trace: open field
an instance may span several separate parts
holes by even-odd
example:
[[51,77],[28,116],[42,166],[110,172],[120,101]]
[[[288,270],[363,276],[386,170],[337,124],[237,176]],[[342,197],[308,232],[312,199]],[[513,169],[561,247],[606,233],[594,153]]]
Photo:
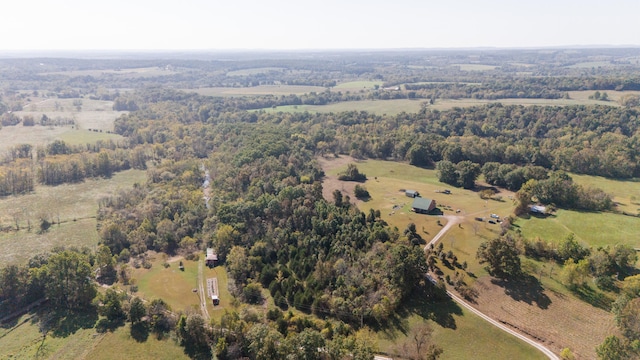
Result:
[[594,247],[619,244],[624,244],[634,247],[640,247],[640,241],[638,237],[640,226],[640,218],[611,213],[595,213],[564,210],[558,210],[556,214],[546,218],[532,217],[528,219],[518,219],[516,223],[524,236],[530,238],[540,237],[545,240],[555,242],[564,238],[571,233],[574,233],[579,241]]
[[138,286],[138,295],[150,301],[159,298],[165,301],[171,307],[174,312],[200,310],[198,292],[194,292],[193,289],[198,289],[198,261],[192,261],[182,260],[184,264],[184,271],[179,270],[179,263],[177,260],[168,262],[170,266],[165,268],[163,265],[165,254],[155,254],[151,269],[146,269],[142,268],[134,270],[133,275]]
[[[421,315],[413,315],[405,320],[403,325],[410,329],[426,321],[433,329],[432,341],[442,347],[444,351],[439,359],[446,360],[466,359],[491,360],[496,359],[498,354],[501,359],[546,359],[542,353],[512,336],[490,325],[482,319],[463,308],[458,307],[454,302],[443,304],[435,304],[440,309],[433,309],[436,318],[440,317],[444,318],[449,322],[449,326],[442,326],[433,320],[425,320]],[[407,340],[407,336],[397,330],[392,332],[378,332],[379,348],[386,353],[396,353],[397,346]],[[428,309],[420,309],[427,312],[431,310]]]
[[114,349],[117,349],[117,357],[123,359],[146,359],[150,360],[157,359],[165,359],[170,360],[175,359],[186,360],[190,358],[185,355],[183,349],[173,337],[169,337],[159,341],[152,333],[144,342],[138,342],[131,337],[130,332],[130,323],[117,329],[112,333],[108,333],[101,335],[99,339],[87,353],[84,358],[95,360],[107,360],[114,359]]
[[31,314],[27,314],[18,319],[17,323],[10,327],[0,327],[0,359],[66,359],[71,360],[88,358],[85,356],[89,350],[98,343],[103,335],[97,334],[93,328],[80,328],[71,333],[66,336],[54,336],[50,333],[43,343],[43,338],[38,326],[37,315]]
[[252,68],[239,70],[231,71],[227,73],[227,76],[245,76],[261,74],[272,72],[282,72],[286,70],[285,68],[277,67],[262,67],[260,68]]
[[338,84],[332,88],[332,90],[347,91],[356,91],[364,89],[374,89],[375,85],[382,86],[383,81],[352,81],[348,82],[343,82]]
[[112,69],[82,70],[52,72],[41,73],[41,75],[62,75],[71,77],[90,76],[97,77],[109,75],[130,78],[136,78],[153,77],[177,74],[180,72],[160,67],[147,67],[145,68]]
[[617,65],[613,64],[609,61],[589,61],[587,62],[582,62],[578,63],[568,66],[568,68],[578,68],[585,69],[603,67],[610,67],[615,66]]
[[[139,170],[129,170],[114,174],[111,179],[90,179],[78,184],[65,184],[54,187],[42,186],[37,186],[35,192],[27,195],[6,197],[0,199],[0,224],[4,227],[15,227],[16,218],[20,227],[20,231],[0,232],[0,263],[5,264],[22,262],[36,254],[47,251],[56,246],[88,246],[92,248],[96,246],[98,241],[95,216],[98,208],[98,200],[102,197],[115,193],[120,189],[130,188],[135,183],[143,183],[146,179],[146,172]],[[62,223],[59,227],[56,223],[45,234],[37,234],[36,230],[39,224],[40,217],[45,217],[57,223],[59,218]],[[29,219],[33,228],[30,233],[26,230]]]
[[182,89],[183,91],[190,92],[195,92],[201,95],[208,96],[249,96],[272,95],[288,95],[292,94],[299,95],[314,92],[323,92],[327,88],[316,86],[277,85],[260,85],[262,86],[250,87],[216,87],[192,89]]
[[292,105],[261,109],[261,111],[272,112],[317,112],[322,113],[352,111],[365,111],[378,114],[396,115],[402,112],[415,113],[419,111],[424,100],[420,99],[411,100],[407,99],[399,99],[395,100],[374,100],[352,101],[334,103],[326,105]]
[[[47,99],[30,103],[24,106],[22,111],[16,112],[19,117],[29,116],[33,116],[37,123],[43,114],[52,119],[73,119],[80,129],[95,129],[105,131],[112,131],[115,119],[124,114],[129,113],[126,111],[113,111],[113,101],[106,101],[86,99]],[[79,111],[73,103],[79,100],[83,103]]]
[[428,107],[430,109],[434,109],[442,111],[449,110],[455,107],[462,107],[481,106],[486,104],[499,103],[506,105],[522,105],[527,106],[531,105],[544,106],[558,106],[577,105],[598,104],[612,106],[619,106],[618,102],[608,101],[599,101],[584,99],[535,99],[513,98],[506,99],[487,100],[479,99],[440,99],[436,100],[435,104]]
[[452,64],[449,66],[454,67],[459,67],[461,71],[484,71],[493,70],[499,67],[494,65],[478,64]]
[[640,179],[626,179],[622,180],[610,179],[598,176],[583,175],[575,174],[570,174],[574,181],[576,183],[586,187],[600,188],[605,192],[611,195],[617,204],[617,210],[632,213],[640,213]]

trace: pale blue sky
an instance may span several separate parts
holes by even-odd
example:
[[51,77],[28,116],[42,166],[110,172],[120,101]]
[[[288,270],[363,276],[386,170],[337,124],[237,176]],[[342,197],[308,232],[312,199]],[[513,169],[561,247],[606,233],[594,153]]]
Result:
[[81,0],[5,0],[0,7],[0,50],[34,50],[121,49],[125,50],[204,49],[337,49],[360,48],[446,48],[469,47],[528,47],[582,45],[640,45],[640,0],[547,0],[529,1],[507,0],[421,0],[318,0],[314,1],[272,0],[237,0],[231,1],[209,0],[115,0],[103,1]]

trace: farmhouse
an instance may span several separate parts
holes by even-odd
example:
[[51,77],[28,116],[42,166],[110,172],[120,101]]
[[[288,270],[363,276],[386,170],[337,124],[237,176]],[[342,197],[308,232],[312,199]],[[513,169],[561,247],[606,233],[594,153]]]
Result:
[[436,208],[436,204],[435,200],[425,198],[415,197],[412,206],[412,211],[416,212],[417,213],[428,213],[432,211]]
[[218,258],[216,253],[215,253],[213,248],[207,248],[206,253],[205,265],[211,267],[215,266],[215,262],[218,261]]
[[405,196],[413,198],[418,197],[420,196],[418,191],[414,190],[405,190]]

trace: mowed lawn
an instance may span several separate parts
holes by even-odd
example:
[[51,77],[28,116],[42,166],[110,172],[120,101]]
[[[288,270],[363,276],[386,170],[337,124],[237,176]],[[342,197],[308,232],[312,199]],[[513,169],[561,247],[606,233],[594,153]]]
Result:
[[142,268],[134,270],[133,275],[138,286],[138,295],[150,301],[154,299],[162,299],[171,307],[174,312],[200,310],[200,303],[198,292],[192,291],[198,288],[198,261],[192,261],[182,260],[184,264],[184,271],[179,270],[179,261],[173,261],[169,262],[170,266],[165,268],[163,264],[162,254],[156,254],[152,263],[152,269],[146,269]]
[[532,238],[539,237],[547,241],[556,242],[572,233],[586,245],[595,247],[619,244],[624,244],[634,247],[640,247],[640,218],[611,213],[600,213],[582,212],[567,210],[558,210],[555,215],[545,218],[532,217],[528,219],[519,219],[515,222],[525,237]]
[[[97,245],[98,239],[96,216],[98,208],[98,202],[100,198],[115,194],[122,189],[128,189],[136,183],[143,183],[146,179],[146,172],[141,170],[128,170],[114,174],[110,179],[90,179],[78,184],[65,184],[57,186],[37,186],[35,192],[25,195],[0,198],[0,224],[4,227],[15,227],[16,219],[21,231],[0,232],[0,263],[6,264],[22,262],[37,254],[51,250],[54,246],[74,246],[79,247],[86,246],[93,248]],[[46,232],[42,234],[36,233],[42,217],[57,222],[59,218],[61,225],[55,224]],[[28,231],[28,219],[31,223],[32,229]]]

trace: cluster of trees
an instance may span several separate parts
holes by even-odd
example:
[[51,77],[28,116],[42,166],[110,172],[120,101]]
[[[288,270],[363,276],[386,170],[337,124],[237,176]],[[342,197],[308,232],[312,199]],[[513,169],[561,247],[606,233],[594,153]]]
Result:
[[481,166],[466,159],[455,164],[447,160],[442,160],[437,163],[436,167],[438,171],[438,175],[439,181],[455,186],[467,189],[471,189],[475,187],[475,181],[481,173]]
[[352,163],[351,163],[347,165],[347,169],[344,171],[338,174],[338,179],[344,181],[350,181],[363,182],[367,180],[366,174],[360,173],[356,165]]
[[548,170],[540,166],[530,165],[522,166],[518,166],[514,164],[502,164],[495,162],[487,162],[481,167],[482,174],[486,182],[492,185],[503,187],[513,191],[517,191],[528,181],[532,179],[537,180],[543,180],[548,178]]
[[593,211],[601,211],[610,210],[614,204],[611,196],[600,189],[596,188],[587,188],[577,184],[574,184],[572,178],[567,174],[561,171],[553,171],[547,179],[536,180],[532,179],[525,183],[516,194],[518,201],[518,205],[515,211],[517,215],[523,214],[527,212],[530,204],[535,201],[539,203],[565,208]]

